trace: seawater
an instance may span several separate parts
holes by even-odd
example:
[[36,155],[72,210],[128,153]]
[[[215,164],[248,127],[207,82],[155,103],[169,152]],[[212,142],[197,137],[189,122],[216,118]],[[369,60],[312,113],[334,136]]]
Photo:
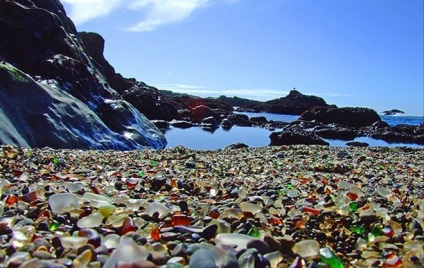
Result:
[[[232,144],[239,143],[244,143],[251,147],[261,147],[269,145],[270,140],[269,135],[273,132],[265,129],[254,127],[244,127],[234,126],[229,130],[218,128],[212,131],[208,131],[204,130],[200,127],[192,127],[187,129],[171,128],[165,132],[165,136],[168,142],[167,148],[179,146],[183,146],[187,148],[198,150],[209,150],[222,149]],[[382,120],[393,126],[399,124],[419,125],[424,123],[424,116],[387,116],[381,115]],[[373,146],[380,146],[391,147],[406,146],[416,148],[424,148],[424,146],[413,144],[391,143],[366,137],[355,138],[355,141],[365,142]],[[242,113],[252,117],[264,116],[269,120],[288,122],[295,121],[299,116],[287,115],[283,115],[264,113]],[[345,147],[346,141],[325,139],[332,146]]]

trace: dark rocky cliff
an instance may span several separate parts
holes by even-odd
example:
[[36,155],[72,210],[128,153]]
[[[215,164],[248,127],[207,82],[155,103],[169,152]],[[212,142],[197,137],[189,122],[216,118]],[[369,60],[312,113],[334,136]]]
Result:
[[107,81],[111,74],[115,74],[113,67],[91,58],[85,45],[71,20],[67,16],[59,0],[22,0],[18,1],[0,0],[0,7],[0,88],[0,114],[1,122],[0,143],[36,147],[48,146],[57,148],[135,149],[146,148],[163,148],[167,143],[162,133],[141,113],[132,105],[123,99],[120,93],[110,86],[115,80]]

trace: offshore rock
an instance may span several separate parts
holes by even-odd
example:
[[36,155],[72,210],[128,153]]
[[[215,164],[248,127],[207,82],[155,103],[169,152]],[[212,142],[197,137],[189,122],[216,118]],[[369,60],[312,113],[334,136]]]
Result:
[[[166,141],[162,133],[135,108],[131,104],[124,102],[119,94],[109,86],[104,71],[89,55],[71,20],[67,16],[59,0],[34,1],[0,1],[0,37],[3,41],[0,45],[0,116],[1,120],[0,143],[30,147],[77,148],[104,149],[119,149],[123,150],[149,148],[165,148]],[[119,122],[105,120],[100,114],[103,105],[114,105],[119,102]]]
[[418,126],[401,124],[393,126],[389,126],[388,124],[384,123],[377,122],[370,127],[368,127],[363,129],[363,135],[365,135],[375,139],[380,139],[390,143],[407,143],[424,144],[424,123]]
[[300,129],[293,129],[287,130],[286,129],[281,132],[275,132],[271,133],[269,137],[271,146],[276,145],[296,145],[300,144],[307,145],[329,145],[329,143],[320,138],[318,135],[313,132]]
[[338,124],[344,126],[358,128],[369,126],[378,121],[381,121],[381,119],[377,112],[371,109],[367,108],[350,107],[338,108],[318,107],[307,111],[302,114],[299,119],[302,120],[319,122],[325,124]]
[[388,110],[381,112],[385,115],[393,115],[400,114],[404,114],[404,111],[403,111],[396,109],[390,109],[392,110]]
[[257,104],[252,104],[242,108],[245,110],[251,110],[271,113],[282,114],[299,115],[306,111],[316,107],[335,107],[327,104],[324,99],[315,96],[305,95],[296,90],[291,90],[287,96],[280,98]]

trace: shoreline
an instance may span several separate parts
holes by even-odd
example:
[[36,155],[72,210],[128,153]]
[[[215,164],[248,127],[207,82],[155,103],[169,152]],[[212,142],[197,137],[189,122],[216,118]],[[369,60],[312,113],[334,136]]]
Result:
[[[391,262],[403,263],[407,267],[424,263],[424,204],[422,191],[424,175],[424,149],[403,147],[392,148],[380,147],[363,148],[295,145],[236,149],[196,150],[180,147],[159,150],[129,151],[36,148],[32,149],[8,146],[0,147],[2,210],[0,218],[1,265],[71,263],[77,267],[80,262],[95,267],[113,267],[120,260],[130,263],[136,262],[147,267],[172,265],[176,267],[193,266],[197,260],[210,256],[216,265],[239,265],[249,260],[263,264],[269,262],[272,267],[287,267],[295,262],[308,264],[323,262],[325,257],[319,257],[320,249],[329,248],[347,267],[369,267]],[[124,253],[132,249],[141,253],[133,257]],[[57,199],[62,194],[68,198]]]

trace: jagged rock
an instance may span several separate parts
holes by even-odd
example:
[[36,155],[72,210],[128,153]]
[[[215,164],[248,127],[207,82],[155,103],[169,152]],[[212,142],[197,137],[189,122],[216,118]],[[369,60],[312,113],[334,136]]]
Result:
[[249,146],[243,143],[234,143],[236,144],[227,145],[229,146],[225,147],[225,149],[233,150],[234,149],[240,149],[249,148]]
[[292,131],[274,132],[270,134],[270,145],[295,145],[299,144],[310,145],[329,145],[329,143],[325,141],[315,134],[315,133],[302,130]]
[[253,124],[249,119],[249,118],[247,115],[243,114],[231,113],[228,118],[232,121],[234,125],[243,126],[252,126]]
[[339,124],[345,126],[351,127],[358,128],[369,126],[376,122],[381,120],[380,116],[373,110],[368,108],[352,108],[354,107],[337,108],[319,107],[307,111],[303,113],[300,117],[301,120],[314,121],[326,124]]
[[261,116],[257,116],[259,117],[251,117],[250,120],[251,121],[256,123],[263,124],[267,123],[269,121],[265,118],[267,117]]
[[174,120],[169,123],[174,127],[185,129],[188,128],[193,127],[193,123],[192,123],[188,121]]
[[121,74],[115,72],[114,67],[105,59],[104,54],[105,41],[101,35],[97,33],[87,32],[79,32],[80,35],[84,43],[88,53],[93,59],[100,69],[105,74],[108,81],[111,87],[115,89],[118,93],[122,93],[125,90],[129,88],[136,82],[135,79],[128,79],[124,78]]
[[368,136],[375,139],[380,139],[390,143],[409,143],[424,144],[424,123],[418,126],[414,125],[409,125],[401,124],[394,126],[390,126],[384,122],[377,122],[369,127],[362,129],[361,134],[363,136]]
[[350,129],[334,126],[331,126],[316,130],[315,134],[316,133],[319,136],[323,138],[331,139],[348,140],[353,140],[356,136],[356,132]]
[[165,120],[169,121],[173,119],[180,119],[177,108],[174,103],[168,101],[162,93],[157,88],[149,86],[142,82],[137,81],[133,78],[125,78],[120,74],[115,72],[115,70],[104,57],[103,53],[104,49],[105,41],[102,36],[96,33],[81,32],[80,34],[83,40],[89,54],[95,61],[100,69],[103,70],[111,87],[121,94],[124,99],[133,105],[150,120]]
[[345,145],[351,147],[369,147],[369,144],[365,142],[362,142],[353,141],[349,142],[346,142]]
[[201,123],[204,118],[211,117],[216,116],[216,115],[213,110],[209,107],[204,105],[200,105],[195,107],[190,110],[190,116],[191,120],[195,123]]
[[424,144],[424,135],[412,135],[408,133],[404,132],[398,132],[389,130],[384,132],[380,133],[371,134],[370,137],[376,139],[380,139],[390,143],[409,143]]
[[169,121],[175,119],[180,119],[180,117],[177,108],[168,102],[162,94],[156,89],[141,83],[138,83],[133,85],[130,89],[125,90],[122,94],[124,99],[132,104],[142,113],[149,119],[165,120]]
[[221,123],[221,127],[224,129],[230,129],[233,125],[232,121],[230,119],[226,118],[224,118]]
[[258,104],[254,104],[243,107],[243,110],[249,109],[257,111],[273,113],[280,114],[301,115],[302,113],[315,107],[335,107],[327,104],[322,98],[314,96],[305,95],[296,90],[291,90],[287,96],[277,99],[272,100]]
[[161,130],[165,130],[169,128],[170,127],[170,123],[168,121],[162,120],[151,120],[152,123],[156,125],[155,126]]
[[393,115],[400,114],[404,114],[404,112],[400,110],[396,109],[391,109],[393,110],[388,110],[381,112],[385,115]]
[[[58,0],[33,0],[31,1],[0,1],[0,40],[0,59],[1,63],[0,90],[2,96],[0,115],[4,127],[1,132],[0,142],[15,145],[62,148],[131,149],[140,149],[144,147],[163,148],[167,143],[162,133],[130,104],[121,100],[121,96],[109,86],[104,73],[88,54],[84,44],[70,19],[66,15],[62,5]],[[100,112],[113,102],[119,109],[111,108],[119,116],[119,120],[113,120]]]
[[209,117],[207,117],[203,119],[201,123],[202,123],[202,125],[218,126],[220,123],[215,117],[211,116]]

